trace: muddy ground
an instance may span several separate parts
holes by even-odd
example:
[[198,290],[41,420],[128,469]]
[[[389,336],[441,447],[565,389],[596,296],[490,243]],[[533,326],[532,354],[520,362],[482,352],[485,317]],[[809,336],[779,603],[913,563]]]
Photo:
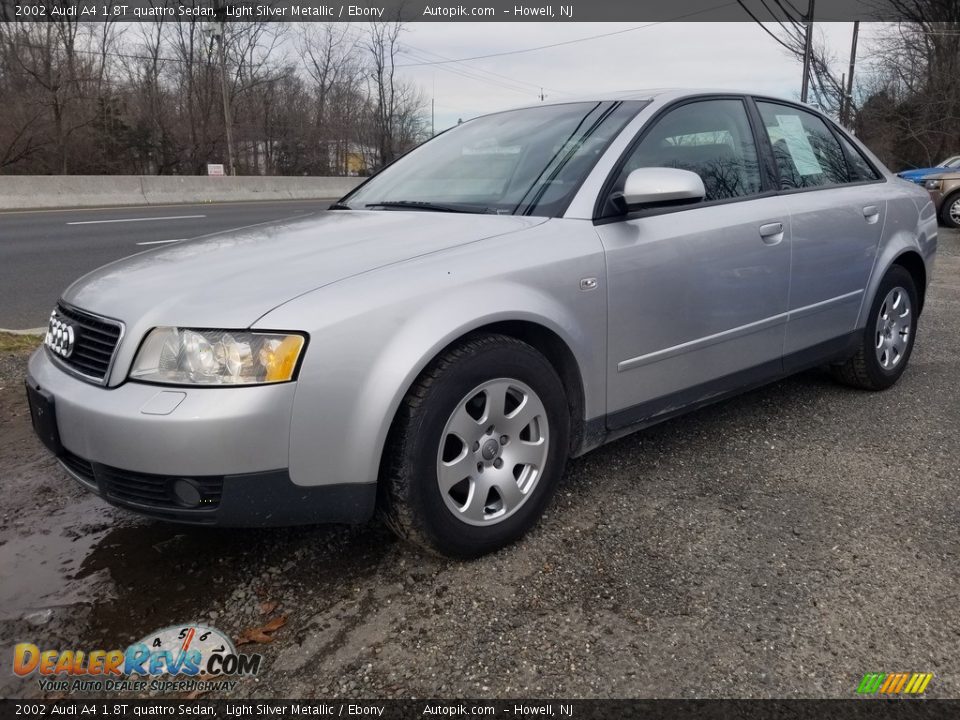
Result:
[[35,679],[18,680],[10,672],[12,645],[26,640],[48,648],[117,649],[161,627],[197,619],[235,636],[279,618],[286,619],[271,641],[243,647],[266,655],[260,677],[243,682],[232,697],[825,697],[850,697],[864,672],[933,672],[927,696],[960,696],[960,576],[957,571],[960,547],[960,235],[943,232],[939,262],[909,369],[894,390],[874,395],[837,386],[821,372],[810,372],[619,441],[571,463],[559,493],[537,531],[514,547],[473,563],[455,563],[423,555],[378,526],[251,530],[198,529],[139,519],[85,493],[57,467],[32,435],[22,384],[26,352],[9,351],[0,355],[0,576],[0,696],[42,697]]

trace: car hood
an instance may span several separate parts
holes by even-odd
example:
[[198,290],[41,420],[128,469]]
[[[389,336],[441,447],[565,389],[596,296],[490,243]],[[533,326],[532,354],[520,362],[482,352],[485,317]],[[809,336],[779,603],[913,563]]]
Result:
[[909,179],[922,177],[930,174],[948,171],[951,168],[939,167],[931,167],[929,168],[924,168],[905,170],[898,173],[900,177]]
[[164,325],[203,327],[247,328],[268,311],[304,293],[358,274],[459,245],[528,228],[544,222],[545,218],[403,211],[329,211],[307,219],[279,223],[182,242],[122,259],[89,273],[68,288],[62,299],[78,308],[126,322],[129,334]]

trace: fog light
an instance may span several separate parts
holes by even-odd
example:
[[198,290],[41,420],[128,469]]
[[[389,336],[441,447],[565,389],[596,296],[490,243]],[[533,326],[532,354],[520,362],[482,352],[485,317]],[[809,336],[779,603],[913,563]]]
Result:
[[202,499],[200,491],[196,484],[192,480],[180,478],[174,481],[172,487],[173,494],[177,500],[183,507],[194,508],[199,506]]

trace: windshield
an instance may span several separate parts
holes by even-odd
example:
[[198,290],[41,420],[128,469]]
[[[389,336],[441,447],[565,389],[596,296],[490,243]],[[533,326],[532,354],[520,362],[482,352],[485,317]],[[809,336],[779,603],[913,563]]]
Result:
[[504,112],[478,118],[457,126],[422,145],[385,169],[337,205],[347,209],[405,209],[434,211],[541,215],[554,216],[563,211],[582,182],[614,137],[645,103],[586,102],[543,106]]
[[949,158],[942,163],[940,167],[960,167],[960,156],[956,156]]

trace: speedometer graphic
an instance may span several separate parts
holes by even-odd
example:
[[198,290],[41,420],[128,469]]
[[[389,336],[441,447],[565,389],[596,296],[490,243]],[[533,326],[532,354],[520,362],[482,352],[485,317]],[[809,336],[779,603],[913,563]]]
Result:
[[135,675],[185,675],[194,676],[201,673],[213,675],[232,672],[230,667],[236,659],[237,655],[233,642],[218,629],[196,624],[189,624],[166,627],[143,638],[128,649],[128,668]]

